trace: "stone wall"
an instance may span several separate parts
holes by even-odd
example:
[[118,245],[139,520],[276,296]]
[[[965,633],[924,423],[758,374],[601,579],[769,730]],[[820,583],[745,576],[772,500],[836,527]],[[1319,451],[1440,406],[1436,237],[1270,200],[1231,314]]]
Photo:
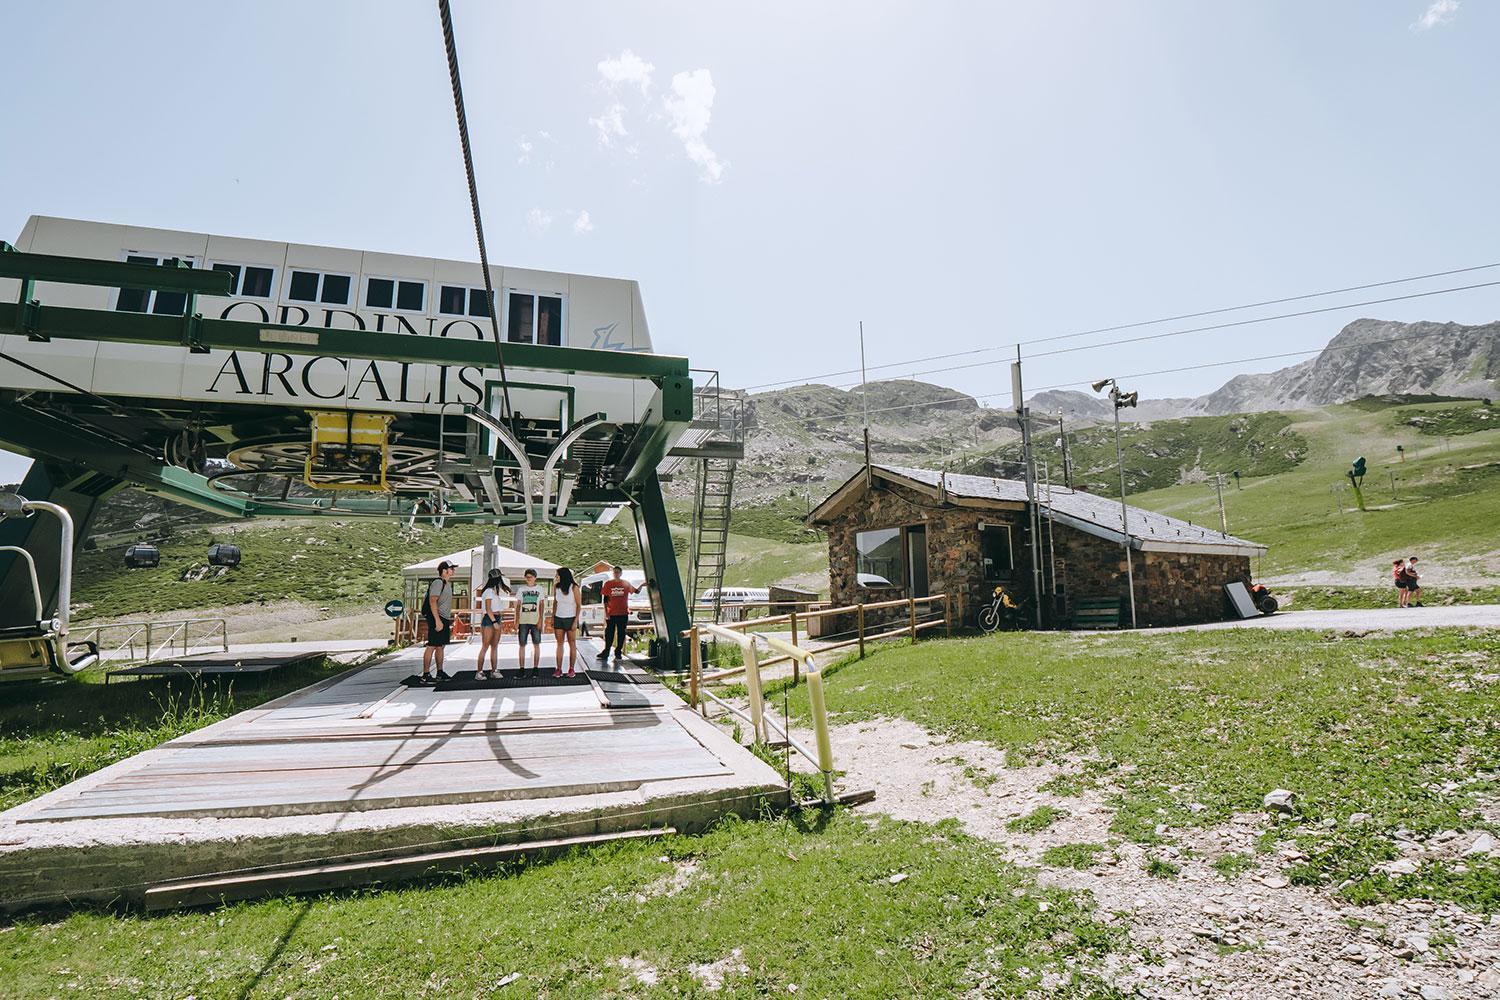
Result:
[[928,557],[928,592],[950,594],[954,624],[968,624],[980,603],[987,603],[994,584],[983,580],[979,534],[979,523],[1011,525],[1015,569],[1010,579],[997,581],[1029,593],[1030,579],[1025,519],[1021,511],[987,511],[938,505],[932,498],[888,483],[850,506],[826,528],[829,543],[830,599],[836,606],[907,598],[905,581],[891,588],[862,587],[857,584],[856,533],[867,530],[918,525],[926,526]]
[[[1133,556],[1137,621],[1139,625],[1169,625],[1221,620],[1225,617],[1224,584],[1238,580],[1250,582],[1250,559],[1246,556],[1134,551]],[[1128,624],[1128,581],[1125,554],[1120,544],[1059,524],[1053,540],[1059,587],[1071,601],[1086,597],[1117,597],[1121,600],[1122,620]]]
[[[867,530],[924,525],[927,533],[929,594],[949,594],[954,624],[970,625],[978,608],[988,603],[996,582],[1019,595],[1031,595],[1029,532],[1025,512],[1018,510],[987,510],[938,504],[932,497],[886,483],[850,505],[826,527],[829,546],[829,599],[837,606],[907,598],[905,580],[890,588],[861,587],[857,582],[856,533]],[[1163,625],[1219,620],[1225,617],[1224,584],[1236,580],[1250,581],[1250,562],[1247,556],[1203,555],[1136,551],[1135,556],[1137,623]],[[1128,621],[1128,592],[1124,552],[1120,545],[1059,523],[1050,539],[1056,562],[1057,588],[1069,603],[1079,597],[1119,597],[1124,621]],[[1011,525],[1014,567],[1008,580],[986,581],[982,574],[979,523]],[[905,617],[904,608],[882,614],[868,613],[866,626]],[[828,623],[829,630],[853,630],[854,620]],[[1046,568],[1048,535],[1044,527],[1040,551]]]

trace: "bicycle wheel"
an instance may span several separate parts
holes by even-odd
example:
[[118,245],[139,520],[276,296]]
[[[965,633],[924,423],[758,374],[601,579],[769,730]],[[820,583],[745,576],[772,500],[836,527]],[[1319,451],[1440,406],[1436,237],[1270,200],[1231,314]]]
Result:
[[985,633],[991,633],[997,630],[1000,624],[998,614],[994,606],[989,606],[981,610],[978,616],[978,625]]

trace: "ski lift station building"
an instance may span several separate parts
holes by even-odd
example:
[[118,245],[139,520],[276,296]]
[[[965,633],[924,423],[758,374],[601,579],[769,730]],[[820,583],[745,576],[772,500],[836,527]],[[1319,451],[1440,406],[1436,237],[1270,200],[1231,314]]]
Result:
[[[127,485],[228,516],[427,518],[504,525],[538,522],[566,526],[606,522],[628,507],[633,512],[646,570],[662,585],[654,593],[660,640],[669,647],[689,624],[656,469],[665,461],[732,460],[743,445],[710,441],[716,430],[694,416],[702,395],[684,358],[655,354],[638,284],[631,280],[491,265],[492,303],[478,263],[57,218],[33,216],[14,246],[0,244],[0,446],[36,459],[20,495],[56,501],[70,512],[80,539],[102,498]],[[56,574],[57,553],[31,519],[0,522],[0,541],[29,550],[44,578]],[[19,560],[0,552],[0,609],[22,607],[30,618],[31,582]],[[56,581],[43,579],[44,602],[55,600]]]

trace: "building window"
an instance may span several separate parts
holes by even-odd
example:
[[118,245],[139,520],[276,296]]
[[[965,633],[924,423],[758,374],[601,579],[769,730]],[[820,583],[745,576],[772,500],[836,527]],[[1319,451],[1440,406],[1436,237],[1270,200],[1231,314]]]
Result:
[[366,308],[379,309],[394,309],[402,311],[421,312],[425,307],[425,282],[399,279],[371,277],[367,279],[365,303]]
[[881,588],[900,587],[906,576],[904,567],[902,531],[899,527],[858,532],[855,537],[857,564],[857,582],[860,587]]
[[461,286],[449,286],[445,285],[440,287],[439,312],[446,315],[481,317],[485,318],[489,317],[488,296],[483,288],[468,288]]
[[228,296],[252,298],[271,298],[274,282],[274,269],[255,265],[244,265],[236,263],[217,262],[212,265],[212,269],[226,273],[232,277]]
[[[121,311],[162,315],[185,315],[187,295],[182,292],[142,289],[120,288],[117,295],[115,310]],[[126,263],[157,265],[184,262],[190,267],[194,265],[194,259],[189,257],[167,257],[145,254],[126,254]]]
[[349,305],[352,282],[351,276],[300,270],[292,270],[286,298],[293,301],[314,302],[332,305]]
[[563,299],[559,296],[512,290],[508,293],[507,319],[507,338],[510,342],[560,346],[562,342],[563,312]]
[[1013,576],[1014,565],[1011,528],[1007,525],[981,524],[979,530],[979,540],[984,579],[990,581],[1009,579]]

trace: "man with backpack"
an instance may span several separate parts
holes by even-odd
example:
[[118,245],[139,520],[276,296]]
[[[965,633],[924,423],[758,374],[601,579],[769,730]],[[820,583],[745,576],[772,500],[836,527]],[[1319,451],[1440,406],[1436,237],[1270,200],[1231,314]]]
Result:
[[[438,576],[429,586],[423,603],[422,614],[427,627],[427,641],[423,656],[423,670],[420,681],[426,685],[450,678],[443,670],[444,648],[451,640],[453,620],[453,588],[451,582],[455,566],[451,563],[443,560],[438,567]],[[436,667],[435,675],[433,671],[434,660]]]

